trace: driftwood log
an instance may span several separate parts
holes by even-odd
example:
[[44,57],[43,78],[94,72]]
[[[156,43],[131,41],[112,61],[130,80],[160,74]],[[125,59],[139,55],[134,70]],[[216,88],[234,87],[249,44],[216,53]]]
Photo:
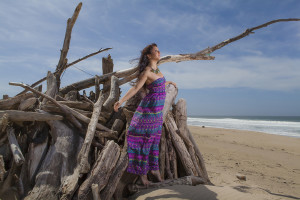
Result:
[[59,115],[55,115],[47,113],[28,112],[21,111],[15,110],[7,110],[3,111],[0,111],[0,118],[7,114],[9,120],[14,121],[41,121],[58,120],[63,120],[63,117]]
[[171,113],[168,113],[168,115],[165,123],[166,125],[167,131],[170,133],[173,144],[177,150],[178,156],[180,159],[182,163],[187,174],[188,175],[192,175],[197,176],[198,174],[196,170],[191,157],[182,139],[178,134],[178,129],[173,117]]
[[105,187],[108,182],[109,178],[113,171],[120,155],[120,147],[115,142],[111,141],[109,141],[106,145],[96,161],[93,168],[89,174],[87,178],[82,184],[79,189],[78,195],[78,199],[91,199],[92,195],[91,186],[93,184],[98,184],[98,192],[99,192]]
[[[61,199],[65,200],[76,199],[100,199],[104,200],[125,198],[146,187],[140,185],[139,176],[127,172],[128,159],[127,150],[127,139],[126,135],[134,112],[147,91],[141,90],[125,103],[124,107],[115,113],[112,106],[120,97],[120,86],[136,78],[138,74],[138,68],[134,67],[119,71],[114,71],[113,59],[109,56],[102,60],[102,74],[88,79],[76,82],[61,88],[60,83],[60,76],[66,69],[85,59],[112,48],[105,48],[69,63],[67,57],[70,44],[72,30],[79,15],[83,3],[79,3],[72,16],[67,22],[67,27],[59,61],[55,73],[48,72],[47,76],[30,85],[19,83],[11,83],[9,85],[22,86],[25,90],[11,99],[6,94],[0,104],[0,199]],[[164,121],[160,145],[159,164],[163,182],[150,184],[150,188],[179,184],[193,185],[198,184],[211,184],[206,169],[204,159],[187,126],[187,113],[185,99],[180,99],[175,102],[178,91],[173,85],[166,85],[166,98],[163,113]],[[191,54],[168,55],[161,58],[158,63],[160,65],[167,62],[180,62],[190,60],[213,60],[211,53],[223,47],[248,35],[254,31],[274,23],[288,21],[299,21],[300,19],[279,19],[248,29],[244,33],[213,46]],[[88,97],[85,90],[81,96],[81,91],[95,85],[95,90],[90,92]],[[47,79],[47,90],[42,92],[42,87],[38,85]],[[153,178],[149,174],[149,179]]]
[[92,141],[94,137],[96,129],[96,125],[98,122],[98,120],[101,110],[104,99],[104,96],[101,95],[101,92],[97,102],[94,105],[94,110],[91,119],[90,123],[89,123],[87,131],[84,142],[78,156],[77,162],[79,163],[80,167],[80,168],[79,172],[83,174],[84,173],[88,173],[90,169],[90,165],[88,161],[89,153],[91,146]]
[[14,161],[18,167],[19,166],[22,165],[25,160],[21,150],[20,148],[14,132],[14,129],[11,127],[7,129],[8,140],[9,140],[11,150],[13,154]]
[[178,132],[177,132],[181,137],[186,145],[193,162],[196,170],[200,177],[201,176],[206,182],[210,183],[208,176],[204,162],[203,158],[197,145],[196,145],[194,140],[190,134],[187,124],[187,112],[186,101],[183,99],[179,99],[176,105],[174,110],[176,123],[178,126]]

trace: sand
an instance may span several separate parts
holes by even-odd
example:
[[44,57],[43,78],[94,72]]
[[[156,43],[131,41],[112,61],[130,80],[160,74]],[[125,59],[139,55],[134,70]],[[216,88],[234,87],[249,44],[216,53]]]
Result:
[[[245,199],[300,199],[300,138],[297,138],[247,131],[211,128],[205,128],[193,126],[189,126],[195,140],[204,158],[209,177],[215,186],[205,186],[201,185],[195,186],[174,186],[142,191],[133,196],[131,199],[202,199],[209,200],[218,199],[222,200]],[[246,181],[240,180],[235,176],[238,173],[246,176]]]

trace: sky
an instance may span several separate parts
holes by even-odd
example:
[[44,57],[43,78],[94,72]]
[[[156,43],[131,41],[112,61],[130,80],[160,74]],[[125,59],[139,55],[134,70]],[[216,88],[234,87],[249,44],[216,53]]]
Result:
[[[283,18],[300,18],[300,0],[294,0],[200,0],[129,0],[125,1],[117,0],[88,0],[83,2],[82,8],[73,29],[69,52],[67,56],[69,63],[102,48],[112,47],[114,49],[94,56],[67,69],[62,78],[62,87],[78,81],[102,74],[101,63],[102,57],[111,55],[114,61],[114,70],[126,69],[135,66],[128,61],[139,57],[141,51],[146,45],[155,42],[160,50],[162,56],[197,52],[240,34],[248,28],[254,27],[272,20]],[[178,63],[166,63],[159,66],[166,79],[177,83],[179,90],[177,99],[184,98],[187,102],[188,115],[272,116],[300,116],[300,21],[296,22],[280,22],[255,31],[255,33],[230,44],[212,53],[216,60],[185,61]],[[59,59],[65,33],[67,19],[71,17],[75,8],[80,1],[70,0],[14,0],[0,2],[0,98],[4,93],[14,97],[22,88],[8,85],[9,82],[21,82],[30,84],[47,75],[47,71],[54,72]],[[130,86],[126,85],[121,87],[122,95],[126,93]]]

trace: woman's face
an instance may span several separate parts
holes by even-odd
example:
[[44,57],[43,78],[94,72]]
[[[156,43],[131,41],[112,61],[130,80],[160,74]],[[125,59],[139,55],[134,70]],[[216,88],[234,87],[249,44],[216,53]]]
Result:
[[151,51],[151,55],[150,53],[149,58],[150,59],[158,61],[160,58],[160,52],[158,48],[159,47],[154,46]]

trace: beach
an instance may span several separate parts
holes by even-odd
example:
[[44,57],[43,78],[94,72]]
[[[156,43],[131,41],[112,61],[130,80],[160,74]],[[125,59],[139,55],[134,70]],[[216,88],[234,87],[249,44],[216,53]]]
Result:
[[[201,185],[195,186],[173,186],[142,191],[132,197],[131,199],[229,199],[300,199],[300,138],[276,135],[250,131],[215,128],[195,126],[188,126],[203,156],[209,177],[214,186],[205,186]],[[236,176],[237,174],[244,175],[247,180],[239,180]]]

